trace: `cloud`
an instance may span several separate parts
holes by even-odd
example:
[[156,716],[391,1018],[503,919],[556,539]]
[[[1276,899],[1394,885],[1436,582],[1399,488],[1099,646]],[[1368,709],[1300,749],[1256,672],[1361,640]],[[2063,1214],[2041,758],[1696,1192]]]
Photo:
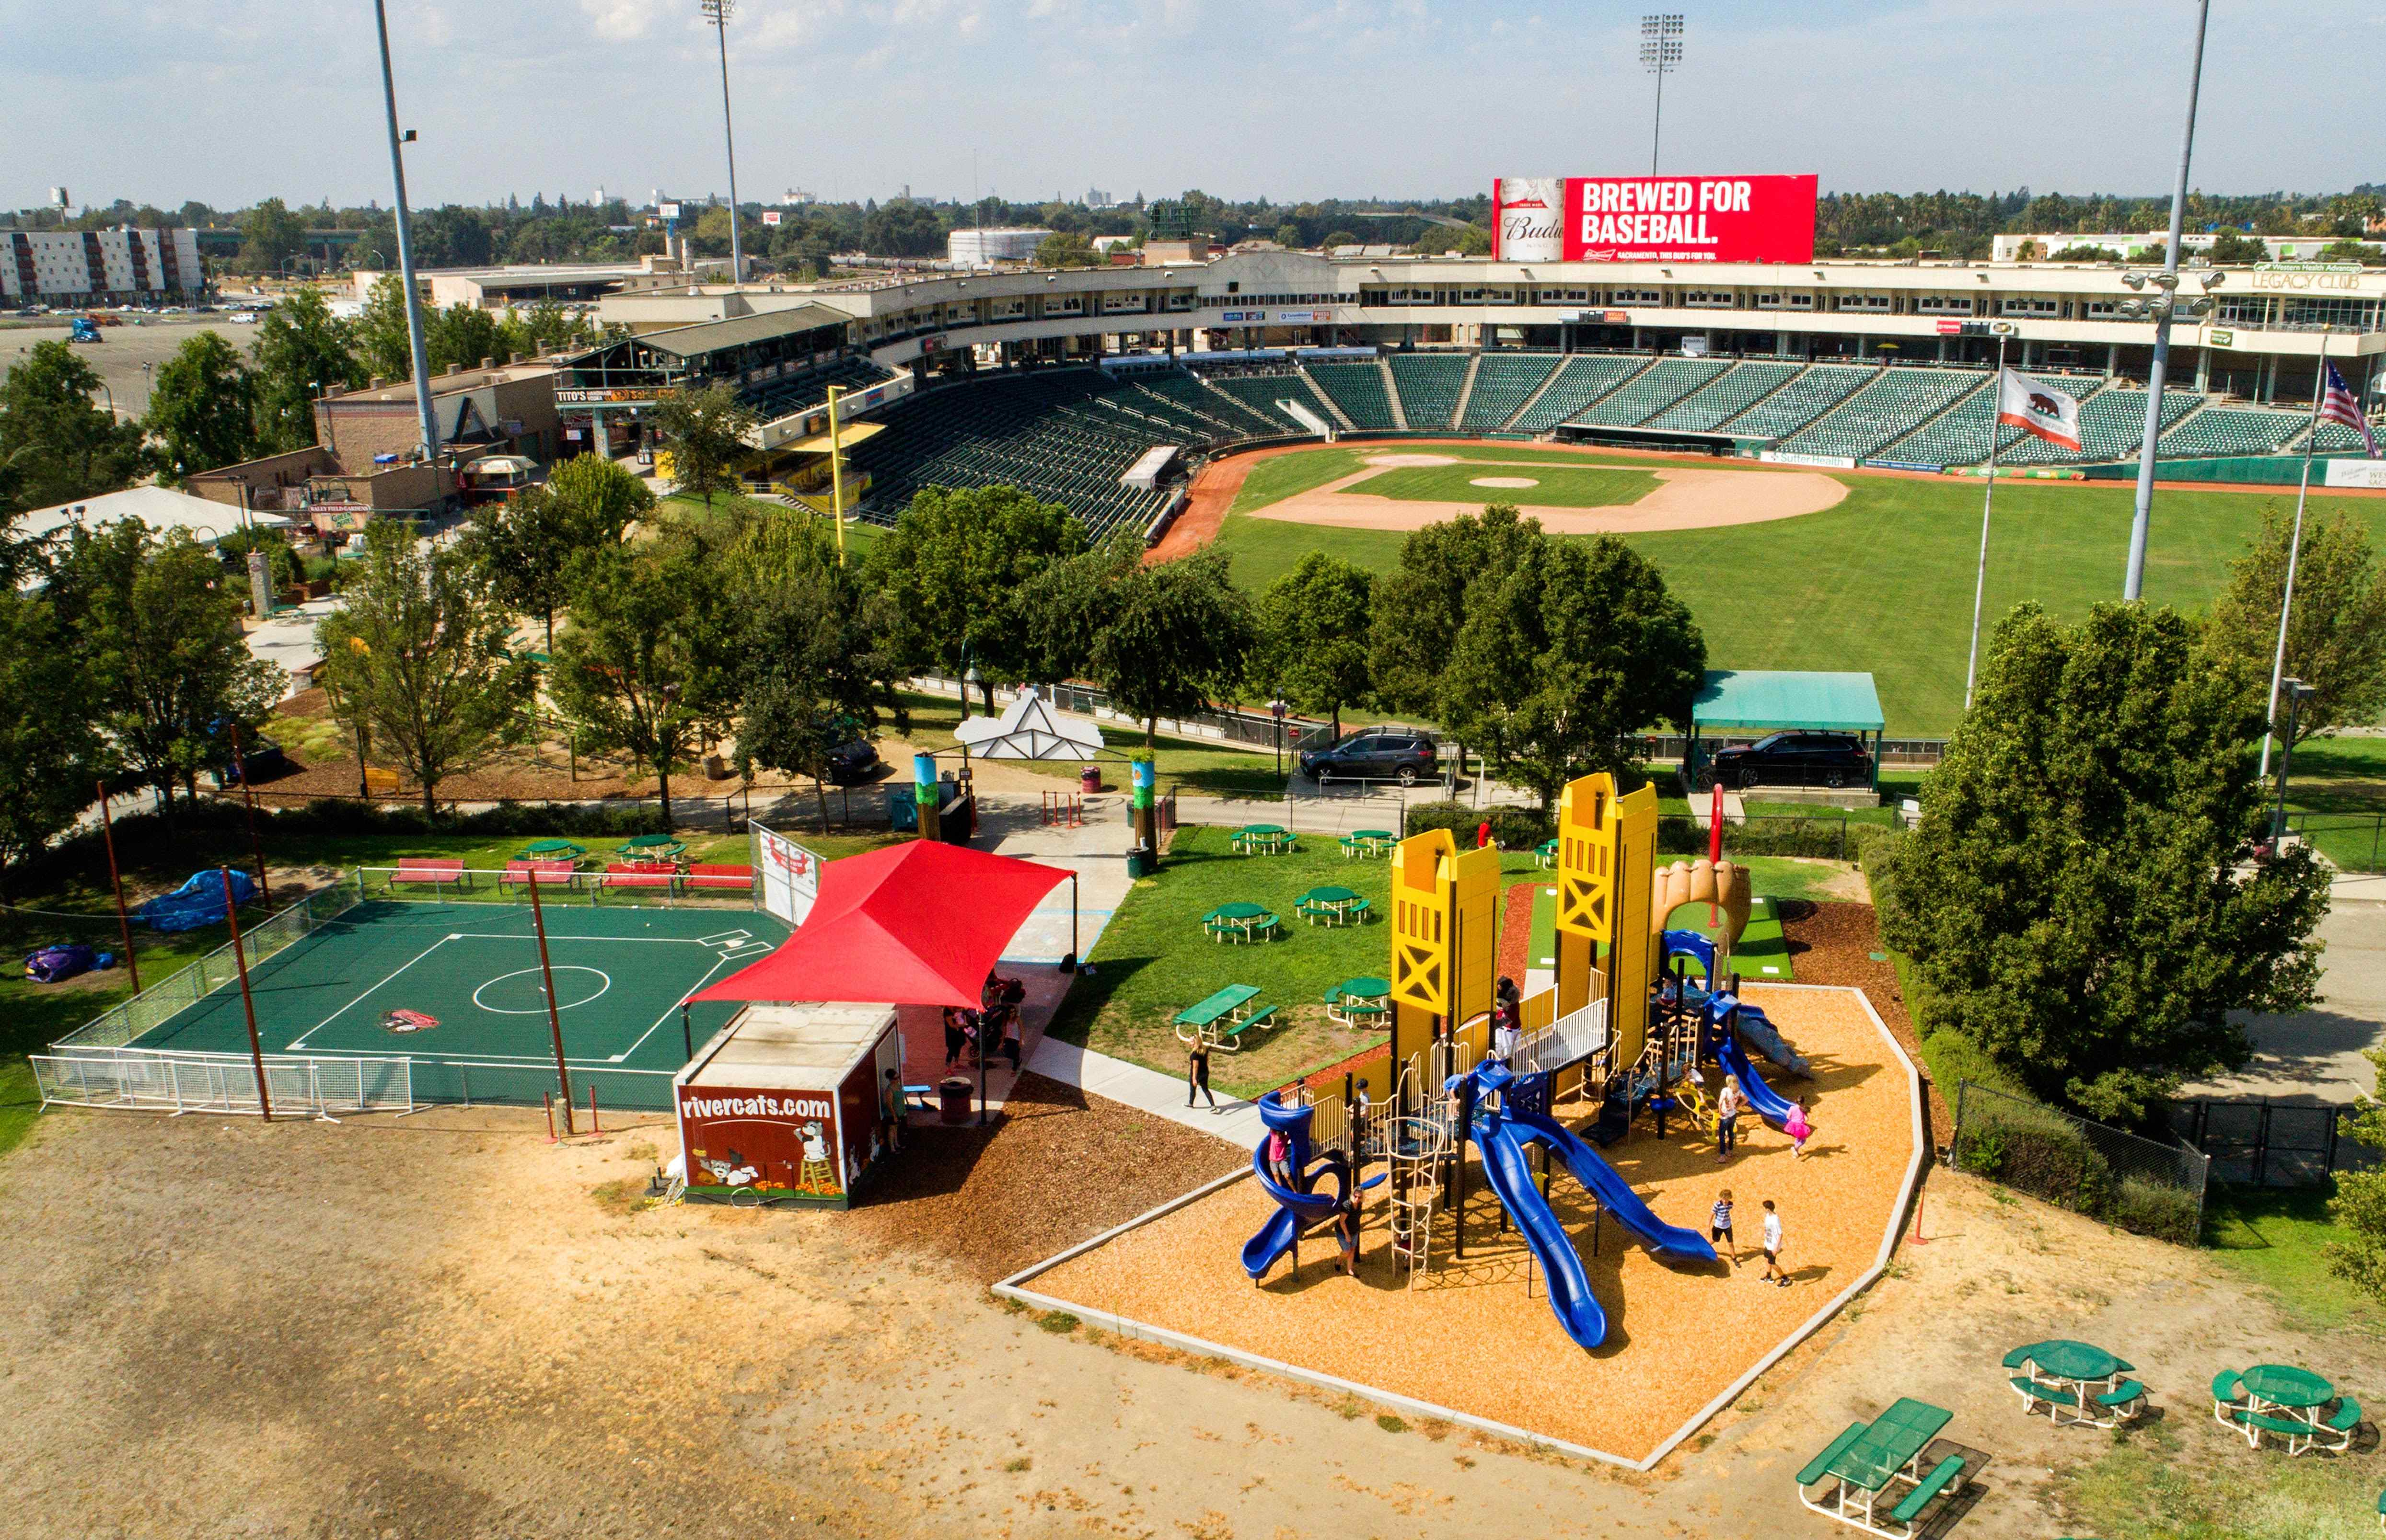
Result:
[[659,8],[647,0],[579,0],[580,8],[589,18],[596,37],[614,42],[634,41],[646,37],[653,31]]

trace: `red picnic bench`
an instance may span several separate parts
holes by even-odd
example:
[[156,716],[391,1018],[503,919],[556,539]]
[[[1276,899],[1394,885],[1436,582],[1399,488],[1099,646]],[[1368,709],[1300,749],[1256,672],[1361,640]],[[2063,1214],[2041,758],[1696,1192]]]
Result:
[[679,878],[676,864],[666,861],[632,861],[607,864],[597,880],[599,889],[634,888],[672,888]]
[[553,860],[509,860],[498,879],[500,886],[536,884],[549,886],[574,884],[578,875],[576,862],[569,858]]
[[709,863],[694,863],[686,869],[685,885],[689,889],[751,891],[755,870],[750,865]]
[[469,886],[469,878],[464,861],[459,858],[401,858],[397,859],[396,868],[386,876],[384,889],[403,884],[420,884]]

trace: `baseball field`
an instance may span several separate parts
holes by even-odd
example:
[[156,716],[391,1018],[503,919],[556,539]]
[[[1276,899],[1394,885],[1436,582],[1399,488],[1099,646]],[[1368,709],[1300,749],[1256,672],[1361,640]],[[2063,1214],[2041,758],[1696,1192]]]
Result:
[[[1890,735],[1940,735],[1960,715],[1984,487],[1978,479],[1830,472],[1500,444],[1402,444],[1396,448],[1338,446],[1226,458],[1203,471],[1188,520],[1231,556],[1237,582],[1261,590],[1314,548],[1379,572],[1393,569],[1407,529],[1492,502],[1516,502],[1557,533],[1614,530],[1658,565],[1701,622],[1714,663],[1740,668],[1871,670],[1876,676]],[[1997,486],[1985,611],[1990,622],[2028,599],[2068,618],[2120,593],[2134,495],[2126,482],[2003,482]],[[2268,504],[2292,507],[2293,488],[2164,489],[2154,502],[2145,589],[2150,600],[2200,612],[2220,590]],[[2386,541],[2386,496],[2314,493],[2314,508],[2348,508]],[[1684,470],[1707,478],[1687,510],[1666,518],[1659,500],[1682,494]]]

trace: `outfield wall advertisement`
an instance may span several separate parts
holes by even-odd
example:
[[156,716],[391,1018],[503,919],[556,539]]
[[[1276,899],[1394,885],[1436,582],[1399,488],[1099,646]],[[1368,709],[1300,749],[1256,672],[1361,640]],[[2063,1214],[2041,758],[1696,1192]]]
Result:
[[1494,180],[1494,258],[1512,261],[1647,261],[1801,263],[1813,261],[1818,179],[1812,175],[1624,178],[1501,178]]

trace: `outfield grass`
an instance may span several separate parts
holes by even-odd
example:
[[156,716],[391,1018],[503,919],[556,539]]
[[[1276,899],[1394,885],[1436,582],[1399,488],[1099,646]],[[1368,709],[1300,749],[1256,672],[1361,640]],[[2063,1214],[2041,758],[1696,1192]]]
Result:
[[[1960,715],[1983,488],[1976,480],[1847,476],[1850,496],[1838,507],[1784,521],[1626,536],[1659,567],[1702,624],[1714,667],[1866,670],[1875,674],[1891,735],[1940,735]],[[1985,612],[1992,621],[2027,598],[2068,620],[2083,614],[2091,603],[2118,596],[2130,522],[2131,487],[2008,482],[1998,486]],[[2276,493],[2163,490],[2154,503],[2145,592],[2152,601],[2201,611],[2217,593]],[[1314,548],[1381,572],[1395,566],[1403,535],[1230,516],[1219,538],[1241,583],[1261,590]],[[2328,499],[2386,533],[2386,499],[2334,496]],[[1297,486],[1307,454],[1262,461],[1272,487]],[[1350,450],[1330,450],[1343,468],[1310,484],[1348,473]],[[1513,457],[1514,451],[1483,445],[1485,457]]]
[[1260,508],[1365,469],[1365,464],[1358,451],[1342,448],[1323,448],[1303,453],[1264,457],[1251,465],[1229,511],[1239,513]]
[[[1487,499],[1563,507],[1601,507],[1633,504],[1658,487],[1656,477],[1647,471],[1622,468],[1558,466],[1522,468],[1470,463],[1438,467],[1402,467],[1384,470],[1344,490],[1350,494],[1432,502],[1480,502]],[[1475,479],[1490,475],[1504,475],[1538,482],[1530,488],[1485,488],[1471,484]]]

